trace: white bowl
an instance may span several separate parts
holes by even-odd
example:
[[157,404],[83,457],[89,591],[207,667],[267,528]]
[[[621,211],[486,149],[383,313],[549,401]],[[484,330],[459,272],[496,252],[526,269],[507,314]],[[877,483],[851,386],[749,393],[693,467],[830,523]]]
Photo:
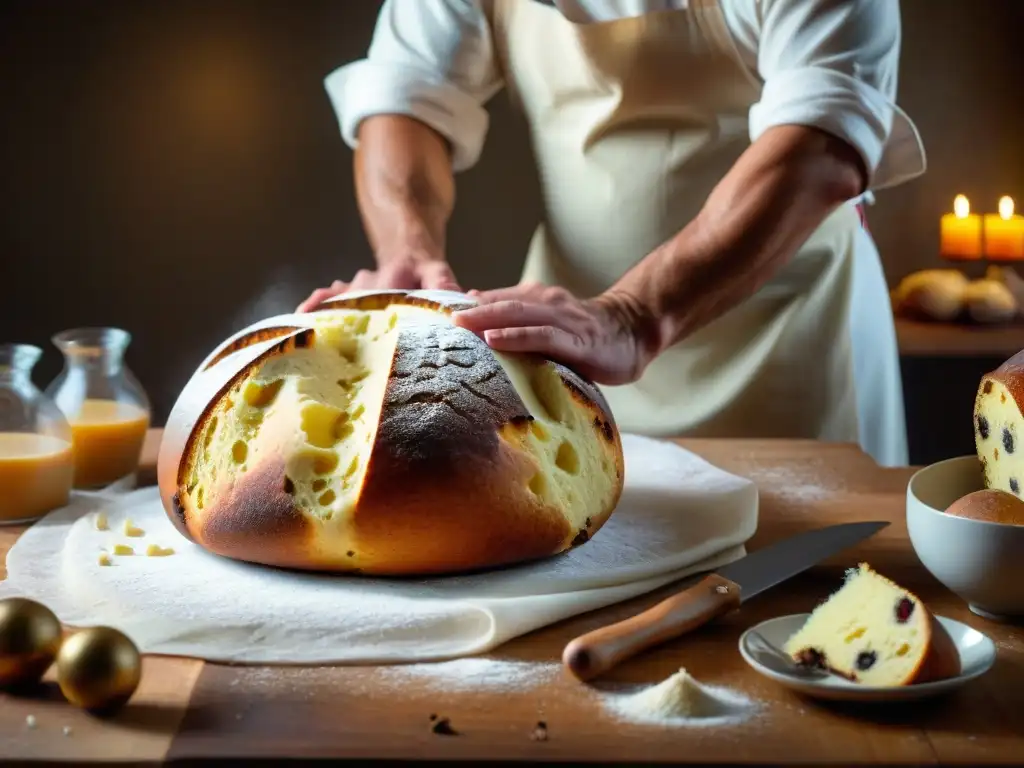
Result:
[[916,472],[908,483],[906,508],[909,537],[916,554],[928,571],[950,590],[966,601],[974,613],[993,620],[1004,620],[1024,616],[1024,527],[980,521],[945,514],[944,510],[963,495],[985,488],[977,456],[962,456],[933,464]]

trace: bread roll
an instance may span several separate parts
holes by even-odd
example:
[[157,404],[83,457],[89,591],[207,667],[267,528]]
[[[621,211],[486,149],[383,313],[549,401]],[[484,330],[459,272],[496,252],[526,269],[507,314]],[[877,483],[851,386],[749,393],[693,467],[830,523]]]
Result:
[[1024,488],[1024,419],[1024,352],[1019,352],[993,371],[983,376],[979,384],[973,409],[976,452],[981,464],[986,488],[1002,490],[1020,497]]
[[958,270],[948,269],[930,269],[916,272],[905,277],[899,284],[893,293],[894,309],[898,314],[938,321],[952,321],[964,310],[963,294],[969,280]]
[[998,489],[984,489],[966,495],[956,501],[946,510],[946,514],[981,521],[1009,525],[1024,525],[1024,501],[1012,494]]
[[975,322],[991,324],[1005,323],[1014,319],[1018,312],[1018,304],[1009,288],[1002,281],[987,278],[971,281],[963,290],[963,304],[968,314]]
[[231,558],[276,566],[382,575],[434,574],[494,567],[559,553],[587,541],[609,518],[622,492],[624,467],[620,437],[610,410],[597,388],[567,368],[546,360],[494,353],[478,336],[453,324],[450,314],[474,303],[462,294],[432,291],[353,292],[328,301],[314,313],[277,316],[245,328],[212,351],[189,380],[170,414],[158,462],[160,494],[169,518],[181,532],[206,550]]

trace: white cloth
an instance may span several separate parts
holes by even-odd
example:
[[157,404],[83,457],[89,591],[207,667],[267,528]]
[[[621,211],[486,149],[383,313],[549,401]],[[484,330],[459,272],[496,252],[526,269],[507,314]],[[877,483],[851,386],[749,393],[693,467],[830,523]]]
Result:
[[[752,142],[773,126],[792,123],[818,127],[847,141],[860,152],[871,175],[870,188],[879,189],[919,175],[925,168],[924,152],[916,128],[896,103],[901,31],[899,0],[721,0],[720,4],[740,59],[763,85],[761,96],[749,111],[749,132]],[[383,113],[411,115],[433,127],[453,144],[455,170],[465,170],[477,162],[487,133],[488,117],[483,105],[504,86],[490,33],[487,10],[492,0],[384,0],[367,57],[336,70],[324,81],[346,142],[355,147],[359,122],[370,116]],[[597,23],[688,6],[687,0],[552,0],[552,4],[572,23]],[[682,79],[697,73],[679,72]]]
[[[753,482],[724,472],[674,444],[625,435],[625,494],[609,522],[585,545],[544,561],[480,574],[423,580],[390,580],[291,572],[236,562],[208,554],[178,535],[161,507],[156,487],[117,497],[77,494],[73,503],[38,522],[17,541],[7,557],[8,579],[0,583],[0,598],[19,594],[45,603],[69,626],[107,624],[123,630],[146,652],[243,663],[387,663],[440,660],[486,652],[515,637],[566,618],[640,595],[693,573],[713,569],[739,558],[758,524],[758,493]],[[134,544],[136,556],[113,556],[113,566],[99,565],[99,554],[116,543]],[[148,557],[143,554],[150,543],[176,550],[170,557]],[[143,538],[126,538],[122,532],[126,517],[146,532]],[[96,530],[94,513],[106,509],[111,530]]]

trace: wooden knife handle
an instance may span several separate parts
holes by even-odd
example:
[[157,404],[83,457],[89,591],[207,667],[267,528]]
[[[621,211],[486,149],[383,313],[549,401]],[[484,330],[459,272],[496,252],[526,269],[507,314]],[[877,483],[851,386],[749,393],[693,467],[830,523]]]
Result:
[[741,601],[740,586],[718,574],[710,574],[695,585],[626,620],[595,630],[575,639],[566,646],[563,655],[563,664],[579,679],[585,681],[603,673],[625,660],[646,649],[687,633],[724,614],[739,607]]

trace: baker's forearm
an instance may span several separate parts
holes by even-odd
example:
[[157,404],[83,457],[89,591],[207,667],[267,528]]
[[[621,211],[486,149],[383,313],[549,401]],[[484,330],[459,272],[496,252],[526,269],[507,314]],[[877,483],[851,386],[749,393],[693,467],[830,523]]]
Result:
[[395,258],[445,259],[445,228],[454,206],[455,188],[449,148],[443,137],[425,124],[409,117],[394,115],[380,115],[366,119],[360,127],[354,166],[357,200],[367,236],[379,260]]
[[860,157],[848,144],[823,132],[798,126],[782,126],[769,130],[748,149],[710,195],[699,215],[681,232],[643,260],[611,289],[623,298],[625,306],[634,312],[654,355],[681,340],[748,298],[787,262],[834,208],[863,191],[866,177]]

